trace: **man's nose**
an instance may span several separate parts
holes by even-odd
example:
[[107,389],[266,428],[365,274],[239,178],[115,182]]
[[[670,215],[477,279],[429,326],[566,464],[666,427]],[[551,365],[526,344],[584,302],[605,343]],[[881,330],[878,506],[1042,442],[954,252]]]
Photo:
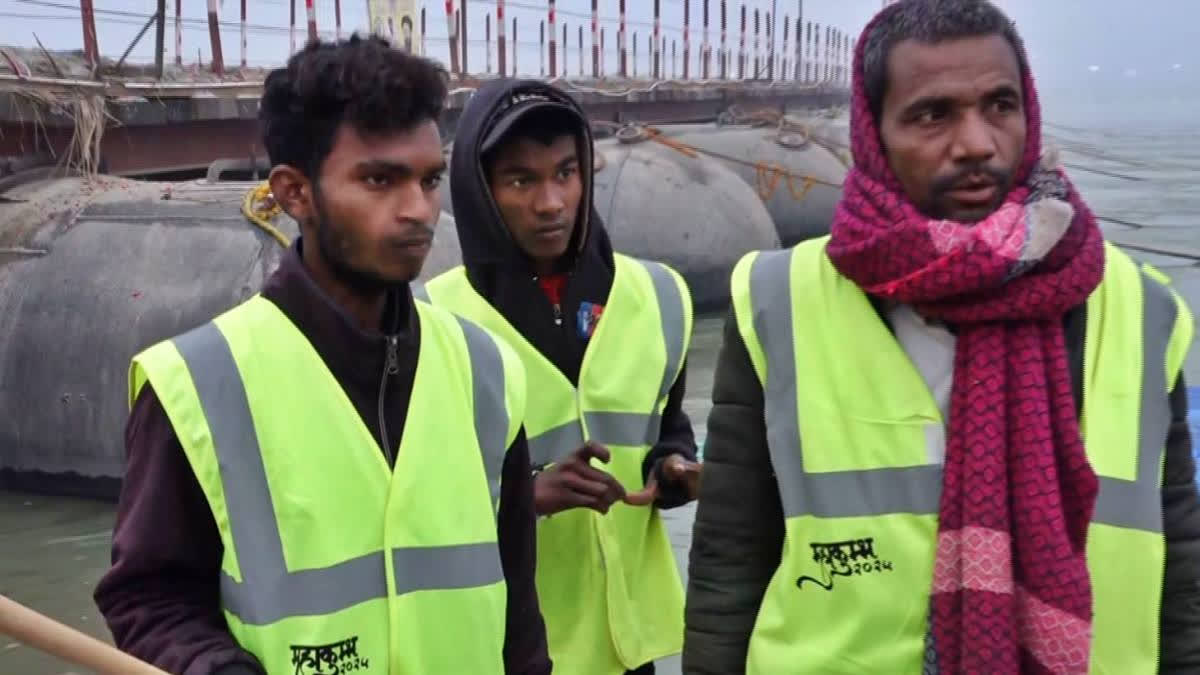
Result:
[[553,217],[559,215],[565,207],[565,202],[562,189],[553,184],[549,184],[538,190],[535,197],[534,205],[534,209],[537,214],[544,217]]
[[405,190],[399,202],[395,217],[399,222],[406,223],[415,222],[430,225],[437,221],[440,210],[440,200],[438,190],[425,191],[418,182],[414,187]]
[[957,127],[952,149],[953,157],[956,163],[984,163],[990,161],[995,155],[997,150],[995,134],[996,130],[979,111],[970,111],[964,115]]

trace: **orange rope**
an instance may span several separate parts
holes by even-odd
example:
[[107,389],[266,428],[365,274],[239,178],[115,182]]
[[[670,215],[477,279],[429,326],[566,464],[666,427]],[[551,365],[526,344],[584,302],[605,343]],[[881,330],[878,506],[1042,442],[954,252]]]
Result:
[[796,174],[784,166],[761,161],[752,162],[690,145],[663,135],[662,130],[646,124],[643,128],[647,138],[671,148],[691,158],[697,158],[702,153],[723,160],[753,168],[756,172],[756,192],[764,202],[772,198],[777,188],[781,178],[785,178],[789,192],[795,200],[800,201],[806,198],[814,185],[820,184],[832,187],[841,187],[841,185],[820,179],[808,174]]
[[[797,176],[784,167],[777,164],[772,165],[764,162],[759,162],[755,164],[756,174],[756,189],[761,199],[765,202],[772,198],[777,188],[781,178],[786,178],[786,184],[791,195],[796,201],[802,201],[817,182],[812,176]],[[802,187],[796,187],[796,178],[801,178]]]
[[684,155],[694,159],[698,157],[697,151],[694,147],[662,135],[661,130],[654,127],[645,127],[650,139],[672,148]]

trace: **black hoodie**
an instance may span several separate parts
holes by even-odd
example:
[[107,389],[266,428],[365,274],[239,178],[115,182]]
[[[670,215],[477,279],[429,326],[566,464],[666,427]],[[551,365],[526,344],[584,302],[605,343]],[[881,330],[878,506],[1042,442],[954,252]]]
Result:
[[[557,367],[576,386],[588,339],[573,329],[574,321],[556,323],[553,307],[540,288],[530,260],[513,239],[494,202],[482,165],[481,146],[489,130],[508,113],[514,97],[525,93],[543,96],[570,107],[577,114],[580,163],[584,189],[570,245],[559,267],[567,276],[561,302],[561,316],[576,317],[582,302],[605,305],[616,272],[611,242],[593,203],[593,137],[582,108],[567,93],[537,80],[499,79],[483,84],[467,103],[459,120],[451,159],[450,188],[466,276],[475,290],[492,304],[524,338]],[[666,456],[675,452],[695,461],[696,445],[690,420],[682,408],[686,376],[686,361],[665,406],[659,442],[651,449],[643,465],[643,478]],[[681,489],[660,491],[659,508],[669,508],[687,502]]]

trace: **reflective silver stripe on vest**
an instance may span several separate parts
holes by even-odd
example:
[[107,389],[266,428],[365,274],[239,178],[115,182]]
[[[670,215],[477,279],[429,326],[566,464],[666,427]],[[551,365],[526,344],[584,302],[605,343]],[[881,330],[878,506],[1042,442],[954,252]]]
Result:
[[[372,599],[387,597],[383,551],[378,551],[322,568],[288,571],[258,440],[242,380],[227,340],[214,323],[209,322],[173,340],[193,381],[211,436],[219,467],[234,548],[243,581],[239,582],[221,572],[221,592],[224,608],[247,625],[267,625],[290,616],[331,614]],[[397,566],[397,592],[467,587],[500,580],[498,552],[495,544],[393,550],[394,559],[403,558],[404,567]],[[486,347],[474,343],[488,336],[465,331],[471,354],[477,416],[477,432],[486,447],[484,453],[489,485],[497,484],[507,428],[502,367],[496,350],[489,362]],[[499,420],[499,430],[482,427],[480,417],[492,424]],[[498,437],[500,461],[495,460]],[[493,399],[499,390],[499,403]]]
[[[658,441],[662,417],[658,414],[649,415],[636,413],[592,411],[584,414],[584,419],[592,439],[604,445],[615,446],[633,446],[652,445]],[[584,441],[579,422],[571,421],[545,431],[528,440],[532,464],[539,465],[562,460],[565,456],[582,446]]]
[[415,591],[459,589],[490,585],[504,580],[497,544],[493,542],[439,547],[394,549],[392,553],[395,573],[397,596]]
[[[656,293],[661,319],[661,333],[665,341],[666,362],[660,387],[658,400],[662,401],[667,397],[674,383],[684,355],[685,335],[685,317],[682,297],[677,283],[667,268],[658,262],[638,260],[648,272]],[[661,416],[654,414],[648,422],[647,442],[656,443],[660,435]],[[593,428],[589,425],[589,432]]]
[[[661,319],[661,334],[664,340],[666,359],[658,400],[664,400],[674,383],[684,355],[685,333],[685,318],[682,296],[675,280],[669,271],[660,263],[637,260],[649,273],[657,298]],[[604,445],[627,446],[653,445],[659,440],[661,428],[661,415],[656,412],[650,414],[621,412],[593,411],[584,414],[584,422],[592,439]],[[547,430],[528,439],[532,463],[538,465],[558,461],[581,446],[584,441],[579,423],[572,421]]]
[[495,342],[480,326],[456,316],[465,336],[471,365],[476,436],[480,445],[493,506],[499,497],[501,473],[507,448],[506,442],[508,423],[503,359]]
[[582,446],[584,441],[582,429],[577,420],[573,420],[547,430],[535,436],[528,438],[528,443],[532,465],[539,466],[559,461],[568,454]]
[[[792,250],[761,252],[754,260],[750,272],[752,322],[767,361],[765,390],[767,438],[771,460],[777,475],[784,516],[851,517],[897,513],[936,514],[939,508],[942,466],[935,465],[837,472],[805,473],[799,428],[790,269]],[[1136,481],[1102,477],[1093,521],[1123,527],[1161,533],[1162,529],[1159,467],[1170,422],[1165,375],[1166,352],[1178,310],[1173,298],[1165,288],[1143,275],[1144,303],[1144,365]]]
[[1143,355],[1139,434],[1139,449],[1136,480],[1130,481],[1107,477],[1100,477],[1100,491],[1095,507],[1093,521],[1128,528],[1162,533],[1162,520],[1160,466],[1171,421],[1166,374],[1166,358],[1178,311],[1174,297],[1167,288],[1141,272],[1143,295]]

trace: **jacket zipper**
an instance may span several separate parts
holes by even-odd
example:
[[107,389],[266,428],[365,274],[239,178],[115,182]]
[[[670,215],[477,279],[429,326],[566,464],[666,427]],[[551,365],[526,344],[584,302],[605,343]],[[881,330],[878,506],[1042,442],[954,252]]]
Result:
[[[546,298],[547,303],[551,305],[555,325],[560,328],[564,328],[564,318],[562,312],[561,303],[565,295],[566,285],[564,282],[563,292],[560,296],[558,303],[552,302],[550,299],[540,287],[540,277],[534,274],[531,279],[538,294]],[[570,275],[568,274],[567,278],[569,282]]]
[[389,376],[397,374],[399,370],[398,363],[398,337],[390,334],[387,339],[385,362],[378,397],[378,412],[382,445],[389,468],[394,468],[393,450],[388,435],[385,401]]

